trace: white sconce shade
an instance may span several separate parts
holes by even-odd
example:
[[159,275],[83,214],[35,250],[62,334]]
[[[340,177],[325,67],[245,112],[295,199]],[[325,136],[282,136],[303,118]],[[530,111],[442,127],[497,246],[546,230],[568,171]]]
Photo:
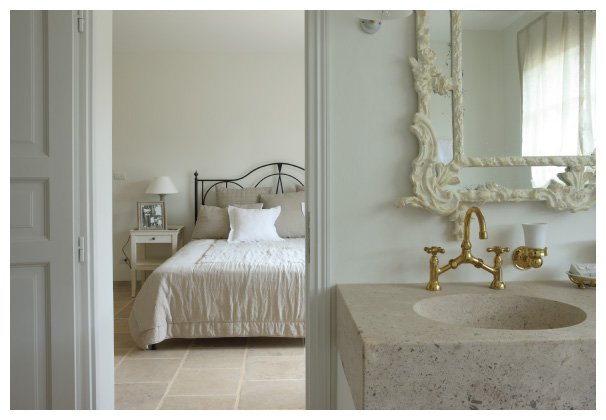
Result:
[[164,195],[169,194],[177,193],[179,192],[170,177],[166,176],[159,176],[155,177],[147,189],[146,194],[160,194],[160,201],[164,201]]
[[540,249],[546,248],[546,241],[547,223],[531,223],[527,224],[522,224],[523,230],[524,231],[525,245],[527,248]]
[[380,28],[383,20],[391,20],[398,19],[410,16],[414,12],[411,10],[379,10],[371,11],[360,10],[352,12],[358,17],[361,18],[361,27],[363,31],[369,34],[375,34]]
[[414,12],[411,10],[357,10],[352,12],[358,17],[362,19],[375,20],[392,20],[406,17],[410,16]]

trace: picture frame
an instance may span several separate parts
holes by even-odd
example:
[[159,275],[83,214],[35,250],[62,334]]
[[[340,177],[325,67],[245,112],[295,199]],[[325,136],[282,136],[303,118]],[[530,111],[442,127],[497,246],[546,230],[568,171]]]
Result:
[[138,230],[167,230],[166,217],[165,202],[161,201],[156,202],[137,202],[138,216]]

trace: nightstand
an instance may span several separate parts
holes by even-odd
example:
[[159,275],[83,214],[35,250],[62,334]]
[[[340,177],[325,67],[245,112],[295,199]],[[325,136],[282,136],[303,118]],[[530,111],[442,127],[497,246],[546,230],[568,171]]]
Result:
[[[145,250],[145,245],[150,244],[157,244],[168,243],[172,245],[171,250],[171,256],[183,246],[184,234],[184,226],[169,226],[168,230],[142,230],[134,229],[130,230],[131,254],[131,296],[135,297],[136,293],[137,279],[137,271],[152,271],[165,261],[168,258],[154,258],[146,257]],[[142,244],[141,251],[141,253],[138,252],[138,244]],[[142,286],[146,278],[144,272],[141,284]]]

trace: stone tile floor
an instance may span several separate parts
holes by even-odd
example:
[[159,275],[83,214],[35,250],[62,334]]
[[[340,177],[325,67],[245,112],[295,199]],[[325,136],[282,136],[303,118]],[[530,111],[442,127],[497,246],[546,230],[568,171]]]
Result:
[[143,351],[135,346],[129,333],[128,319],[134,300],[130,296],[130,282],[120,282],[114,284],[114,305],[115,339],[114,351],[115,377],[115,409],[153,409],[235,410],[305,409],[305,348],[303,339],[274,338],[169,339],[159,343],[155,351],[149,350]]

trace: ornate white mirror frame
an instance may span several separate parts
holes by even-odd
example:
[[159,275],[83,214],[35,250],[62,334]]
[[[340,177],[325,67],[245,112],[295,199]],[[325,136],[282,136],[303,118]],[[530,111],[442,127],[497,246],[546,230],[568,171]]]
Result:
[[[419,153],[413,162],[413,169],[410,177],[413,183],[414,196],[401,198],[396,201],[396,207],[412,206],[425,209],[434,214],[449,217],[454,223],[453,235],[460,241],[463,236],[463,218],[471,202],[480,205],[490,202],[546,201],[547,206],[559,211],[568,210],[572,212],[587,210],[596,200],[596,155],[589,156],[480,157],[472,158],[465,156],[463,140],[462,25],[461,11],[451,11],[451,76],[443,74],[441,69],[435,65],[436,55],[430,44],[429,16],[427,11],[416,11],[417,43],[417,58],[408,57],[414,76],[414,84],[418,97],[418,110],[409,129],[417,136],[419,143]],[[561,182],[552,179],[546,188],[512,189],[493,183],[482,185],[472,190],[452,190],[444,187],[459,184],[458,171],[466,167],[512,167],[516,166],[561,166],[566,168],[564,172],[557,175]],[[431,94],[447,95],[452,90],[453,146],[453,160],[447,164],[437,162],[438,152],[437,138],[430,119]]]

